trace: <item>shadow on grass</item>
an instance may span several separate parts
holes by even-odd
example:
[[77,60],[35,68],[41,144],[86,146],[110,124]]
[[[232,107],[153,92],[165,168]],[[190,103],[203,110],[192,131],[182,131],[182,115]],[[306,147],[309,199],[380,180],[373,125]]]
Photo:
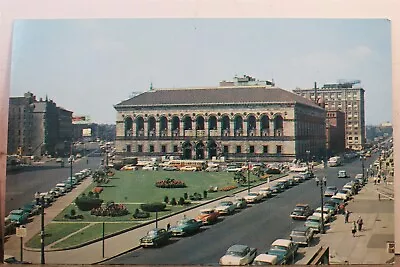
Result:
[[117,187],[114,185],[101,185],[101,187],[105,187],[105,188],[109,187],[109,188],[113,187]]

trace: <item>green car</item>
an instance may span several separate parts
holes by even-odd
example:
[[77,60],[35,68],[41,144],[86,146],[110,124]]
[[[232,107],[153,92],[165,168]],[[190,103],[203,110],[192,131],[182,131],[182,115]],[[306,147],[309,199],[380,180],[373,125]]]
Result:
[[39,214],[40,210],[39,209],[39,205],[38,207],[35,203],[31,202],[33,203],[28,203],[23,206],[22,209],[25,212],[29,214],[29,216],[31,216]]
[[202,222],[201,221],[197,221],[194,219],[183,219],[179,221],[178,221],[177,225],[173,227],[169,228],[171,229],[169,230],[172,236],[182,236],[191,234],[195,233],[199,231],[201,226],[202,226]]
[[21,209],[17,209],[19,210],[12,210],[9,215],[8,218],[9,218],[11,222],[15,222],[17,225],[21,225],[27,223],[28,221],[29,213],[28,213]]
[[311,228],[316,232],[320,232],[321,228],[321,222],[322,218],[317,216],[312,215],[308,217],[304,225]]
[[156,228],[152,230],[150,230],[147,234],[147,235],[140,239],[140,245],[144,247],[148,247],[152,246],[155,247],[168,243],[170,236],[170,232],[169,232],[164,229],[160,228]]

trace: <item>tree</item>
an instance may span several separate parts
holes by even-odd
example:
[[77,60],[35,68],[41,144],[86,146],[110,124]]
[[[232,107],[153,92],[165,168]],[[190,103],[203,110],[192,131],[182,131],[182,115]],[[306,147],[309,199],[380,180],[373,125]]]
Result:
[[168,196],[165,196],[164,198],[164,202],[167,203],[169,202],[169,200]]
[[246,183],[247,181],[247,179],[242,172],[235,172],[234,179],[237,183],[241,184],[242,183]]

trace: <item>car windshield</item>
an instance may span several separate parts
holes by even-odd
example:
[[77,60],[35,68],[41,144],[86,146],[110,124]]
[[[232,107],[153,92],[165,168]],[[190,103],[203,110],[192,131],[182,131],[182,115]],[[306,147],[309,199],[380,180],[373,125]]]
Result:
[[283,250],[287,250],[288,249],[284,246],[274,245],[270,247],[272,248],[271,249]]
[[150,231],[149,231],[147,235],[151,237],[157,236],[157,231],[156,230],[152,230]]
[[335,187],[327,187],[327,190],[337,190],[337,188]]
[[292,231],[291,235],[296,236],[304,236],[305,234],[305,232],[303,231]]
[[259,194],[254,193],[250,193],[247,195],[252,196],[257,196]]
[[210,210],[205,210],[200,213],[204,214],[210,214],[214,211]]
[[229,201],[225,202],[221,202],[221,206],[231,206],[232,204],[232,202],[227,202]]
[[227,253],[227,255],[235,256],[240,257],[244,257],[246,255],[245,251],[244,251],[228,250]]
[[310,222],[319,222],[320,220],[316,218],[311,218],[306,221]]
[[177,226],[183,226],[187,224],[189,222],[186,220],[182,220],[177,222]]
[[257,261],[259,260],[255,261],[252,263],[255,265],[261,266],[259,265],[273,265],[271,263],[263,261]]
[[306,209],[303,207],[296,207],[295,206],[294,211],[303,211]]
[[347,190],[339,190],[339,193],[346,194],[347,194]]

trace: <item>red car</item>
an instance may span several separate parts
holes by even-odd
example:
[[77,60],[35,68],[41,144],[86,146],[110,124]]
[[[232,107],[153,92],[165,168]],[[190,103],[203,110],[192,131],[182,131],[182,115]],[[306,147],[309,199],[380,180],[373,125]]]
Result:
[[210,208],[206,209],[202,209],[200,212],[200,216],[199,214],[196,219],[198,221],[202,221],[204,225],[214,223],[217,221],[220,214],[214,209]]

